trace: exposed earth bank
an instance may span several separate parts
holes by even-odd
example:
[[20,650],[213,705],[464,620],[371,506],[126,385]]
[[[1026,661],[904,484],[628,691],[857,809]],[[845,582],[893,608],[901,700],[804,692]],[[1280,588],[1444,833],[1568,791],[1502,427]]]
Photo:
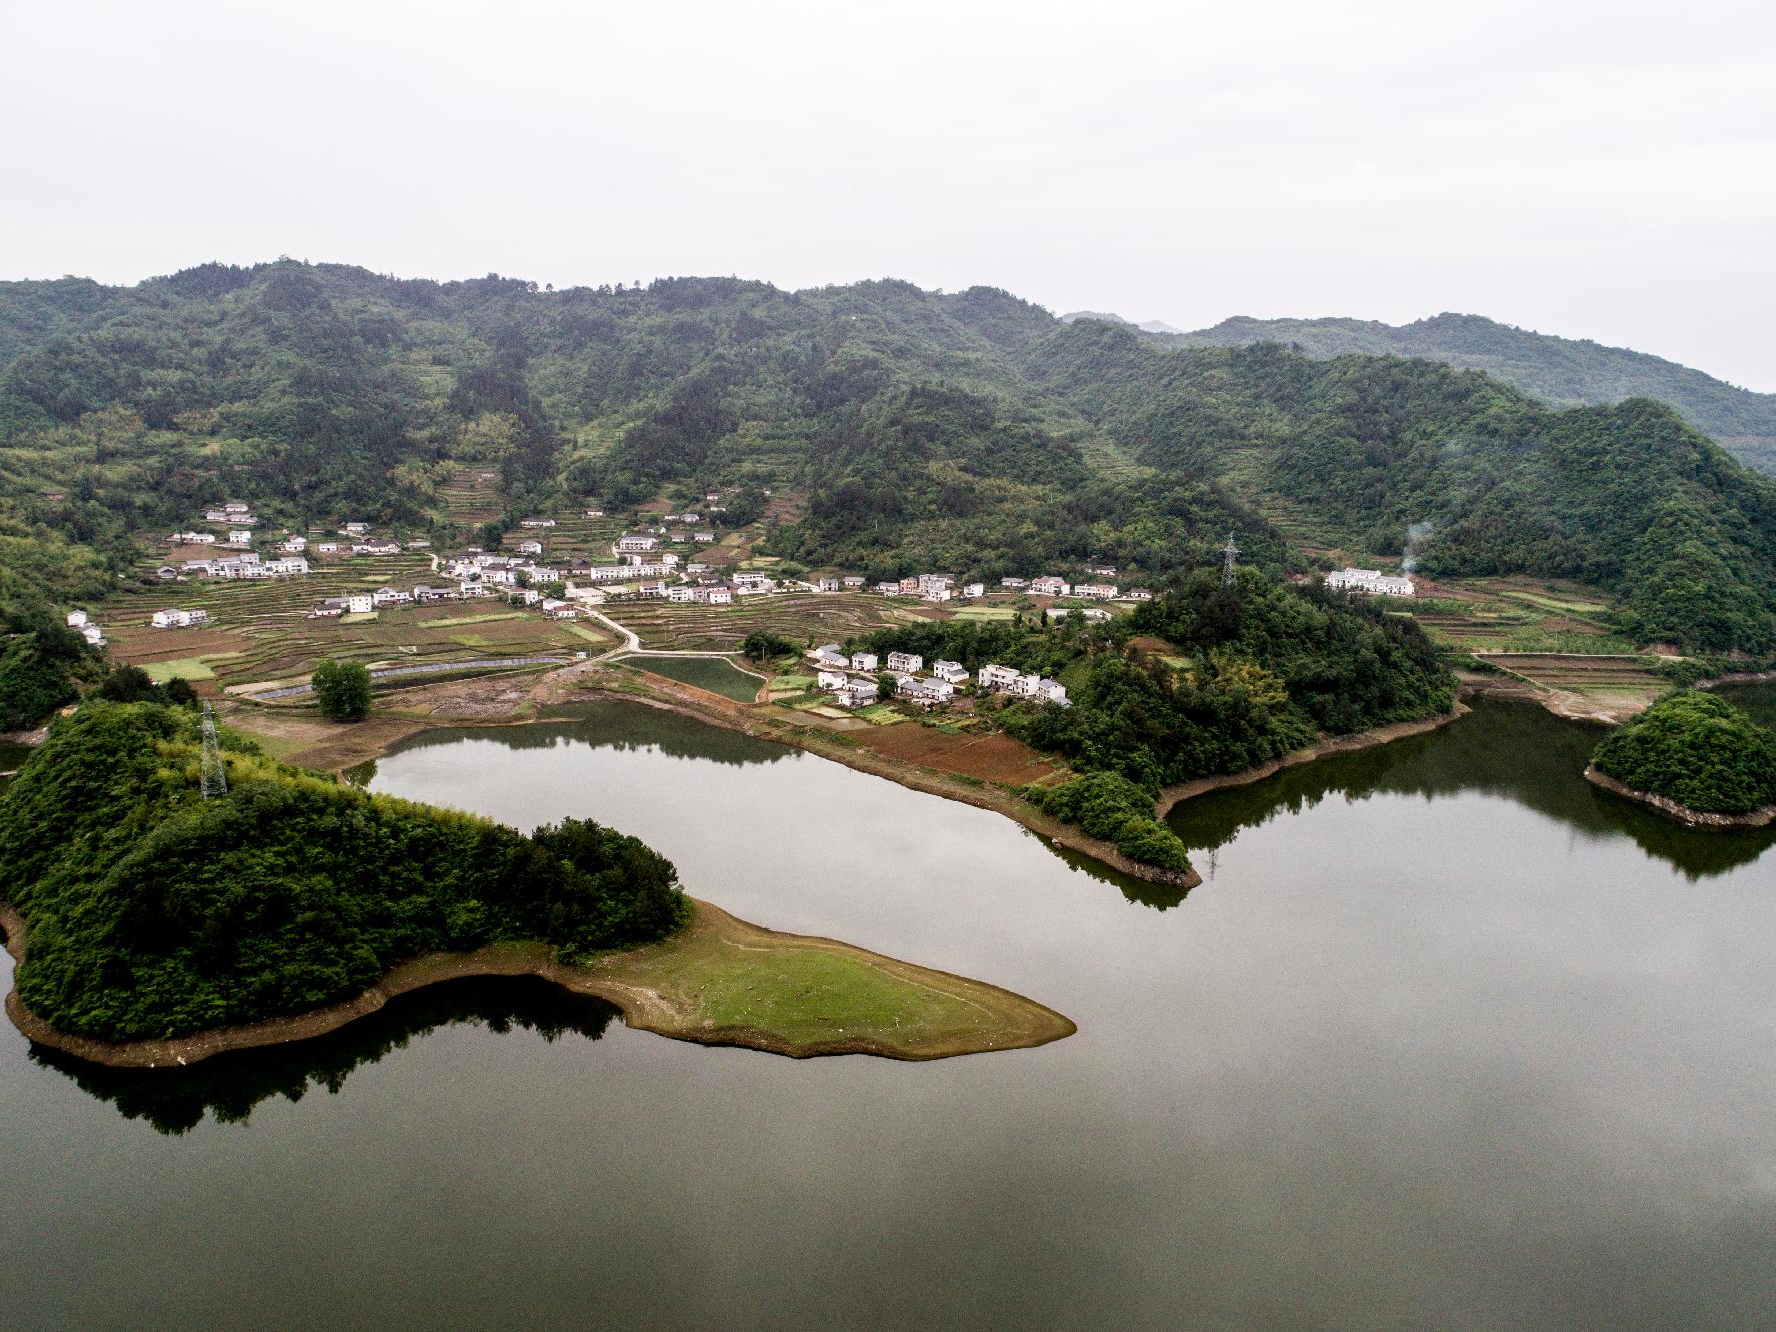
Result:
[[1587,766],[1584,773],[1586,779],[1599,788],[1621,797],[1641,802],[1670,817],[1692,827],[1718,829],[1748,829],[1765,827],[1776,821],[1776,805],[1769,805],[1740,814],[1711,813],[1694,809],[1673,799],[1630,786],[1598,770],[1593,766]]

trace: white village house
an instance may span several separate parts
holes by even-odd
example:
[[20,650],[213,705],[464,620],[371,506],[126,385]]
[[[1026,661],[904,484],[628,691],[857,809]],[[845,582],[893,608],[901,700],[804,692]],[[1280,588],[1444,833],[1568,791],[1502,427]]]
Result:
[[155,612],[150,621],[151,626],[157,628],[188,627],[207,623],[209,618],[206,609],[168,609]]
[[1328,589],[1397,597],[1410,597],[1415,595],[1415,588],[1410,577],[1386,575],[1379,570],[1349,567],[1326,576],[1325,584]]

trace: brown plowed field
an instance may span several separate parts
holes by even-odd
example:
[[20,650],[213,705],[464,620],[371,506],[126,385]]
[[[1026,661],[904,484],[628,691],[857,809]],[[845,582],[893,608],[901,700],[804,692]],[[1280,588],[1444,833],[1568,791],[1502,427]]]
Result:
[[113,658],[131,664],[144,664],[249,650],[251,642],[234,631],[223,629],[159,629],[132,627],[111,628],[107,627]]
[[935,728],[911,723],[872,728],[867,732],[849,732],[852,738],[881,754],[936,770],[997,783],[1025,785],[1056,773],[1057,765],[1014,738],[1006,734],[971,735],[946,733]]

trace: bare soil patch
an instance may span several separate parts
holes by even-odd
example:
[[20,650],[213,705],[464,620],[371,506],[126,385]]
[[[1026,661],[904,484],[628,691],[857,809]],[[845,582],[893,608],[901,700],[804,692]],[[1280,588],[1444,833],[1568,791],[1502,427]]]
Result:
[[1000,784],[1025,785],[1056,775],[1061,770],[1052,760],[1006,734],[950,734],[933,727],[916,724],[905,724],[891,727],[877,727],[856,736],[863,744],[886,756],[949,773]]

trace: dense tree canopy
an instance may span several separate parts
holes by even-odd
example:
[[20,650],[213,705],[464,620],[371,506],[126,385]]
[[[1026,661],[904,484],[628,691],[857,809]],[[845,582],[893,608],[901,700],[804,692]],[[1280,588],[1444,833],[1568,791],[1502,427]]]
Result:
[[369,715],[372,699],[369,670],[360,662],[329,660],[321,663],[310,677],[312,692],[321,713],[330,720],[345,722],[361,721]]
[[1776,734],[1756,724],[1746,713],[1707,691],[1683,691],[1667,695],[1635,719],[1610,734],[1596,749],[1591,760],[1597,770],[1634,788],[1672,799],[1696,811],[1739,815],[1776,802]]
[[496,940],[543,940],[570,956],[660,938],[682,923],[688,910],[672,865],[635,839],[577,819],[527,835],[483,819],[377,796],[272,762],[235,737],[225,737],[229,795],[207,801],[200,796],[196,714],[159,705],[89,702],[57,724],[0,800],[0,895],[24,916],[30,929],[16,984],[27,1007],[63,1031],[112,1040],[163,1037],[301,1011],[350,997],[402,960],[436,950],[473,948]]

